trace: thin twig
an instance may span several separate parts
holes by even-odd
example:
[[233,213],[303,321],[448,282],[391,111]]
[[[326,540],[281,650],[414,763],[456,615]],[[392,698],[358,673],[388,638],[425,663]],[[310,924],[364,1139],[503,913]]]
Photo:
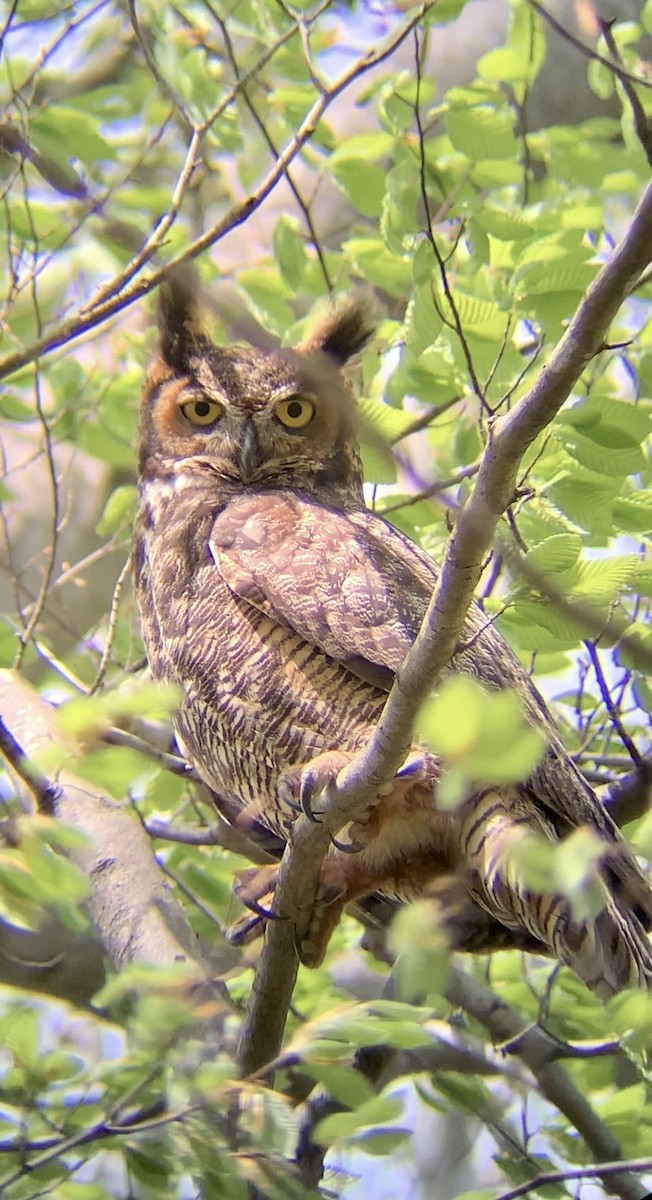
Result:
[[641,668],[652,671],[652,651],[645,641],[635,635],[624,632],[618,619],[577,598],[570,599],[559,590],[547,575],[543,574],[534,568],[512,543],[508,544],[504,538],[500,542],[500,552],[514,569],[535,589],[553,604],[560,613],[582,623],[595,638],[612,638],[620,648],[632,654]]
[[530,5],[556,33],[583,55],[593,61],[599,62],[622,81],[626,80],[641,87],[652,88],[652,82],[643,77],[631,74],[617,64],[601,55],[572,34],[537,0],[526,0]]
[[[495,1200],[513,1200],[546,1185],[569,1182],[576,1180],[595,1178],[605,1180],[617,1175],[622,1175],[623,1171],[633,1174],[652,1170],[652,1157],[642,1159],[626,1159],[621,1162],[607,1162],[588,1167],[568,1168],[563,1170],[546,1172],[537,1175],[525,1183],[498,1196]],[[648,1192],[645,1196],[641,1193],[643,1200],[647,1200]]]
[[[328,294],[332,295],[333,287],[324,252],[309,208],[290,170],[286,168],[285,177],[303,216],[311,240],[315,249]],[[247,86],[241,84],[241,95],[245,104],[274,158],[278,158],[279,151],[263,119],[250,96]],[[221,31],[229,60],[236,79],[240,83],[241,73],[227,23],[212,6],[209,0],[204,0],[205,6],[211,13]],[[324,88],[319,86],[318,90],[323,93]]]
[[158,67],[148,38],[141,28],[136,10],[135,0],[128,0],[128,9],[133,30],[148,68],[162,95],[171,103],[181,120],[187,133],[196,134],[196,126],[182,98],[172,86],[169,81]]
[[36,799],[39,810],[49,815],[54,813],[59,792],[57,786],[49,779],[32,763],[20,744],[14,736],[2,717],[0,717],[0,752],[13,770],[27,786]]
[[112,647],[117,627],[120,601],[123,589],[130,572],[132,561],[132,557],[130,552],[121,570],[115,585],[111,605],[105,642],[98,670],[90,691],[91,695],[98,691],[102,684],[109,664]]
[[[430,206],[426,177],[425,134],[422,123],[420,108],[420,90],[422,75],[421,51],[418,29],[414,31],[415,48],[415,66],[417,86],[414,108],[419,147],[420,192],[425,213],[428,240],[438,265],[442,289],[450,310],[453,326],[457,335],[466,363],[468,373],[473,389],[483,408],[488,409],[486,397],[479,381],[463,328],[456,302],[449,281],[445,263],[436,241]],[[435,294],[433,288],[433,301],[437,307]]]
[[585,646],[592,664],[599,690],[613,728],[627,750],[635,766],[640,766],[643,758],[622,723],[619,712],[613,702],[595,643],[585,639]]
[[[625,74],[620,76],[620,82],[631,108],[637,136],[646,155],[648,163],[652,168],[652,125],[635,91],[631,80]],[[622,60],[612,30],[610,23],[598,17],[601,31],[613,60],[622,69]]]

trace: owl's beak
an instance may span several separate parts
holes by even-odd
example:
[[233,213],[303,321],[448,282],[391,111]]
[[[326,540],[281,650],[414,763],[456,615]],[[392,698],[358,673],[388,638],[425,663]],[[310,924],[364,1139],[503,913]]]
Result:
[[246,483],[252,480],[262,464],[263,458],[255,425],[252,418],[248,418],[244,426],[242,441],[237,454],[237,459],[242,481]]

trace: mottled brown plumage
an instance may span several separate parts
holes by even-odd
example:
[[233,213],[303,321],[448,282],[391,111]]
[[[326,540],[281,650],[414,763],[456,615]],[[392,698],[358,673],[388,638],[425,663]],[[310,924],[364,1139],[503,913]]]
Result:
[[[371,333],[363,307],[352,304],[324,320],[305,344],[290,352],[216,347],[200,329],[188,284],[176,282],[162,292],[160,351],[149,372],[142,406],[139,510],[135,540],[135,572],[143,635],[154,677],[180,684],[184,696],[176,719],[179,738],[192,765],[230,810],[286,839],[303,790],[325,783],[366,743],[381,713],[393,676],[419,630],[438,572],[427,554],[364,505],[354,397],[341,369]],[[527,719],[545,732],[549,749],[526,784],[474,794],[455,812],[439,811],[436,798],[439,763],[434,754],[415,747],[415,770],[406,769],[351,834],[365,846],[351,855],[332,847],[323,865],[322,890],[308,937],[298,949],[305,962],[318,963],[345,903],[372,893],[411,899],[429,888],[447,897],[445,906],[454,941],[475,949],[511,943],[558,956],[603,998],[626,985],[650,985],[652,957],[645,931],[652,917],[652,893],[623,839],[566,753],[539,694],[503,639],[474,607],[450,670],[472,673],[489,689],[515,687]],[[564,897],[531,894],[505,864],[520,839],[534,832],[554,841],[581,824],[595,831],[605,842],[601,868],[605,908],[592,922],[575,920]],[[253,900],[266,889],[258,876],[248,891]]]

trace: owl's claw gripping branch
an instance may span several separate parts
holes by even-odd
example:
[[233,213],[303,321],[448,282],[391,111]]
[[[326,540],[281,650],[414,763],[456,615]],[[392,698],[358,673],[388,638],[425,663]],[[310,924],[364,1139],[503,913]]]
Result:
[[320,824],[323,811],[313,808],[312,802],[314,797],[319,794],[323,789],[313,786],[311,781],[306,780],[302,780],[300,795],[300,808],[304,815],[314,824]]
[[[265,920],[277,920],[280,916],[272,907],[279,870],[278,864],[271,864],[266,866],[250,868],[238,872],[234,879],[233,890],[236,897],[251,912]],[[237,922],[230,935],[230,940],[251,940],[254,930],[259,927],[260,922],[253,923],[248,919]]]
[[[284,804],[296,811],[301,811],[313,824],[320,824],[329,807],[330,800],[336,788],[336,782],[339,772],[349,765],[352,756],[338,751],[326,751],[301,766],[288,768],[282,772],[278,783],[279,796]],[[314,807],[314,800],[321,800],[325,807],[321,808]],[[296,799],[298,794],[298,808]]]
[[364,850],[366,844],[363,840],[351,841],[349,844],[341,842],[332,835],[331,834],[330,839],[332,846],[344,854],[357,854]]

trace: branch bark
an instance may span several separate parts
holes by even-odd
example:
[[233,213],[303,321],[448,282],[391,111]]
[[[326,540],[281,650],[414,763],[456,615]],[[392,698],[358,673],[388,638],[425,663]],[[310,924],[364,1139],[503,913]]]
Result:
[[418,637],[399,670],[376,730],[364,751],[339,777],[331,791],[319,827],[301,815],[292,827],[291,841],[283,856],[274,905],[279,919],[269,922],[239,1052],[244,1074],[257,1072],[278,1055],[298,967],[295,939],[297,929],[299,939],[317,890],[321,864],[331,838],[349,821],[359,819],[387,780],[398,771],[410,746],[413,724],[422,701],[435,686],[456,646],[500,518],[514,497],[522,457],[530,445],[561,409],[590,359],[600,352],[611,321],[652,258],[652,187],[650,183],[620,244],[599,272],[554,351],[528,392],[507,415],[494,420],[472,493],[449,541],[440,577]]
[[[118,970],[129,962],[143,962],[165,966],[185,961],[200,981],[209,978],[197,953],[195,937],[158,866],[147,833],[103,791],[74,774],[69,767],[61,768],[43,791],[41,775],[36,787],[25,784],[25,772],[19,767],[20,774],[12,771],[21,798],[31,800],[29,792],[46,797],[45,810],[87,835],[87,845],[70,856],[90,880],[89,912],[103,945]],[[55,710],[14,671],[4,670],[0,672],[0,710],[2,720],[29,761],[49,746],[61,745],[62,739]],[[80,749],[70,742],[70,757],[74,760]]]

